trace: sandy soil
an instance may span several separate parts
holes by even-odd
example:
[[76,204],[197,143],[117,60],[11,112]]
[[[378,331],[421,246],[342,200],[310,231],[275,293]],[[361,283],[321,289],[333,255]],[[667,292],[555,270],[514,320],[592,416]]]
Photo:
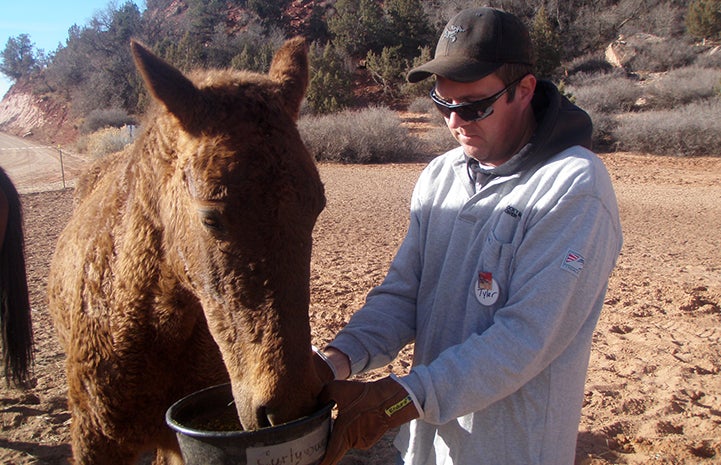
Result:
[[[631,154],[614,154],[602,156],[613,177],[621,209],[626,244],[612,277],[605,307],[595,335],[578,443],[576,465],[637,464],[721,464],[721,159],[666,158]],[[348,166],[324,165],[320,167],[329,203],[316,226],[313,262],[311,316],[315,344],[324,345],[361,304],[368,289],[379,283],[406,230],[408,199],[422,164],[374,166]],[[28,260],[36,344],[35,386],[25,392],[0,387],[0,462],[4,464],[65,464],[69,455],[68,430],[70,418],[66,408],[63,361],[46,308],[44,290],[49,263],[57,236],[69,217],[72,208],[71,189],[24,194]],[[341,462],[345,465],[386,464],[391,453],[389,435],[370,451],[353,451]],[[397,362],[372,376],[382,376],[391,370],[401,373],[408,368],[409,350]]]

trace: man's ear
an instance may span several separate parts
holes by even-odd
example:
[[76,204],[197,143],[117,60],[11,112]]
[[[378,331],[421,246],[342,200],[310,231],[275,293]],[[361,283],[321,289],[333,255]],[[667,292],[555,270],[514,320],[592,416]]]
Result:
[[519,98],[530,105],[530,102],[533,97],[535,90],[537,82],[536,77],[532,74],[527,74],[516,86],[516,93],[515,91],[516,98]]

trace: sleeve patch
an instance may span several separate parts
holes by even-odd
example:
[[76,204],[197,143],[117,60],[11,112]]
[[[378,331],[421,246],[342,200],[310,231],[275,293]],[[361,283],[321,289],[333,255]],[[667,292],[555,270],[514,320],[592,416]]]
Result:
[[561,268],[574,274],[578,275],[581,271],[585,262],[584,257],[579,253],[569,248],[561,264]]

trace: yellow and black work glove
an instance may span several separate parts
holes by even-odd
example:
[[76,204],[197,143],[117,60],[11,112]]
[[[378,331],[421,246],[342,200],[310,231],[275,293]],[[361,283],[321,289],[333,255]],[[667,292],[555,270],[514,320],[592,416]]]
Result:
[[337,403],[338,415],[334,422],[325,456],[320,465],[335,465],[349,449],[367,449],[377,442],[385,432],[410,421],[420,416],[409,394],[402,385],[389,376],[374,382],[335,381],[327,385],[321,393],[322,402],[326,403],[332,400]]

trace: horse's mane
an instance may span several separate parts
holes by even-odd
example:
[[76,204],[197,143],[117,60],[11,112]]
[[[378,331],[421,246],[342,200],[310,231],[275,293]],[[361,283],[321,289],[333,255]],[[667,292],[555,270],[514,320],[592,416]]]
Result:
[[23,227],[23,213],[19,194],[4,170],[0,167],[0,188],[8,201],[8,218],[4,241],[0,246],[0,326],[3,344],[2,351],[5,376],[7,382],[11,380],[18,384],[22,384],[27,380],[33,357],[32,346],[33,336],[30,315],[30,306],[26,272]]

